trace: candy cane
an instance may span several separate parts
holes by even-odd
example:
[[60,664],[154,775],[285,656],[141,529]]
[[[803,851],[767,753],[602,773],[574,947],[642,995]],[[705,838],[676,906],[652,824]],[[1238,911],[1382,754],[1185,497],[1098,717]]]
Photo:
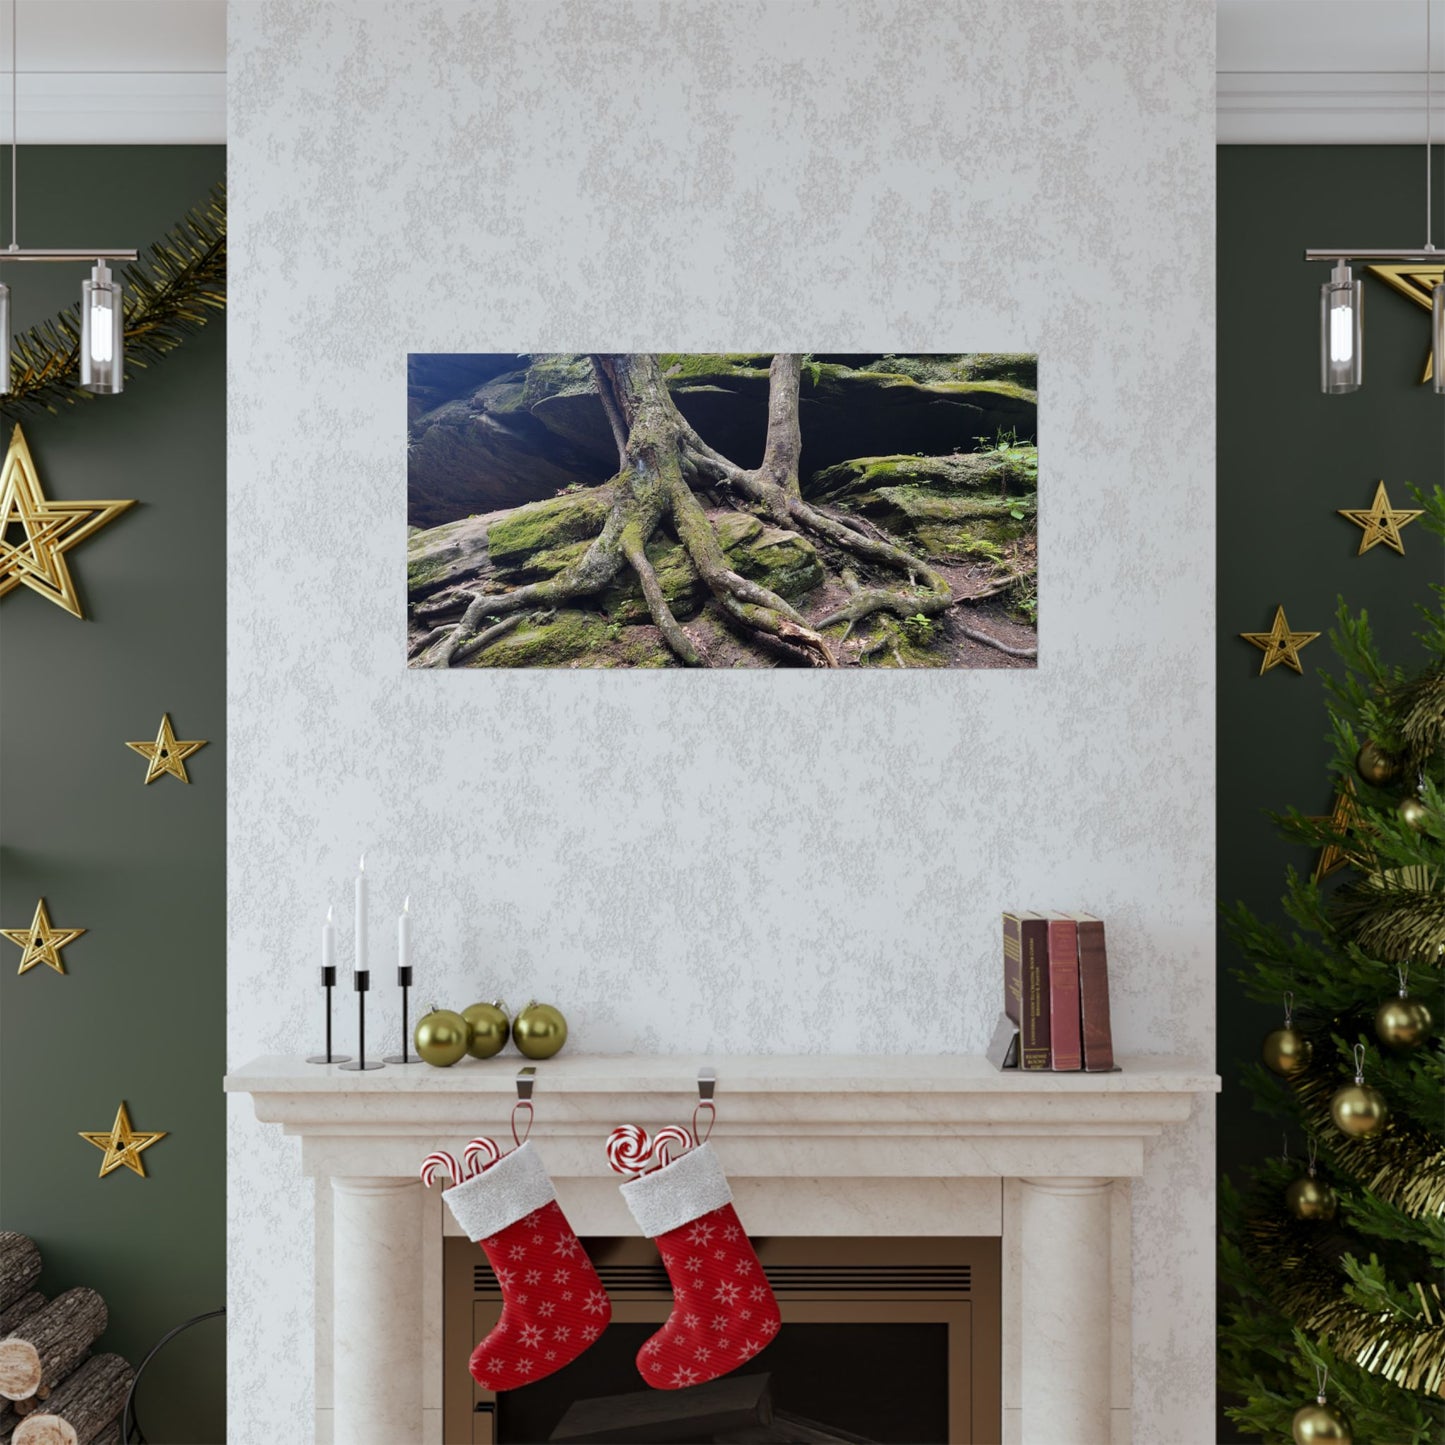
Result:
[[446,1151],[437,1151],[428,1155],[423,1162],[420,1171],[420,1179],[424,1186],[429,1187],[433,1184],[436,1171],[440,1168],[446,1169],[453,1185],[461,1182],[466,1177],[460,1169],[454,1156]]
[[610,1167],[619,1174],[637,1174],[643,1171],[652,1158],[646,1131],[635,1125],[625,1124],[616,1127],[609,1135],[606,1147],[606,1153]]
[[693,1137],[687,1129],[680,1126],[665,1126],[653,1137],[651,1154],[657,1168],[665,1167],[672,1162],[673,1146],[677,1146],[675,1152],[680,1155],[692,1147],[694,1143]]
[[501,1158],[501,1151],[492,1139],[483,1136],[474,1138],[468,1142],[463,1154],[463,1161],[468,1179],[474,1177]]

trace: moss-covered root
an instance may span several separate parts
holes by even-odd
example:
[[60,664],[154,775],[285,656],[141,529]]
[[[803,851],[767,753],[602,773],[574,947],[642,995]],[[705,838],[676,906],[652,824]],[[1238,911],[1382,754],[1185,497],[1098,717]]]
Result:
[[703,658],[672,612],[666,600],[654,569],[645,552],[646,538],[642,536],[640,527],[630,525],[623,530],[621,542],[623,552],[637,576],[652,619],[675,655],[687,666],[703,666]]

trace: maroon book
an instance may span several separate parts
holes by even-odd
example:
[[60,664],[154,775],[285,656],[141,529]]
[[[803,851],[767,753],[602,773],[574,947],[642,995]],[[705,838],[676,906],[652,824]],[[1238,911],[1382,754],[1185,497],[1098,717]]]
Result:
[[1047,921],[1050,1010],[1051,1066],[1054,1071],[1074,1071],[1082,1068],[1079,955],[1078,950],[1078,925],[1073,917],[1055,913]]
[[1051,1057],[1047,946],[1048,920],[1035,912],[1016,912],[1003,914],[1005,977],[1005,1012],[1020,1029],[1019,1067],[1026,1070],[1049,1070]]
[[1103,921],[1091,915],[1077,913],[1074,918],[1078,925],[1083,1067],[1085,1071],[1106,1072],[1114,1068],[1112,1041],[1105,929]]

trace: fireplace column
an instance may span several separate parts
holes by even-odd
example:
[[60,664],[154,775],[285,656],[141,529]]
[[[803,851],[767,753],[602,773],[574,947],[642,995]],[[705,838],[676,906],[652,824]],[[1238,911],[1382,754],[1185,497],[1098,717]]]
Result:
[[422,1361],[420,1184],[412,1178],[333,1177],[333,1439],[340,1445],[393,1445],[422,1439]]
[[1022,1445],[1067,1441],[1072,1445],[1109,1445],[1111,1435],[1110,1252],[1110,1180],[1102,1178],[1024,1178],[1020,1191],[1021,1319],[1022,1366],[1020,1383]]

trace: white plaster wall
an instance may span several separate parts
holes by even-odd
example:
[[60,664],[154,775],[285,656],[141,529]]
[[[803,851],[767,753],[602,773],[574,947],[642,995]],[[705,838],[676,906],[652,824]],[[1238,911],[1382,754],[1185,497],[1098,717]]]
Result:
[[[373,1019],[397,1046],[388,914],[410,891],[420,1003],[540,996],[566,1009],[576,1048],[599,1051],[981,1051],[998,1007],[1001,908],[1080,907],[1108,916],[1120,1048],[1213,1056],[1213,46],[1212,0],[1038,0],[635,3],[232,3],[230,7],[230,1060],[317,1047],[316,936],[327,903],[348,920],[350,876],[363,848],[375,883]],[[405,361],[408,351],[515,349],[1037,350],[1041,357],[1041,650],[1039,670],[888,675],[413,672],[402,665]],[[229,1359],[233,1445],[303,1440],[311,1413],[310,1198],[293,1146],[231,1100]],[[1155,1153],[1135,1191],[1135,1441],[1205,1441],[1213,1435],[1213,1127],[1210,1109]]]

